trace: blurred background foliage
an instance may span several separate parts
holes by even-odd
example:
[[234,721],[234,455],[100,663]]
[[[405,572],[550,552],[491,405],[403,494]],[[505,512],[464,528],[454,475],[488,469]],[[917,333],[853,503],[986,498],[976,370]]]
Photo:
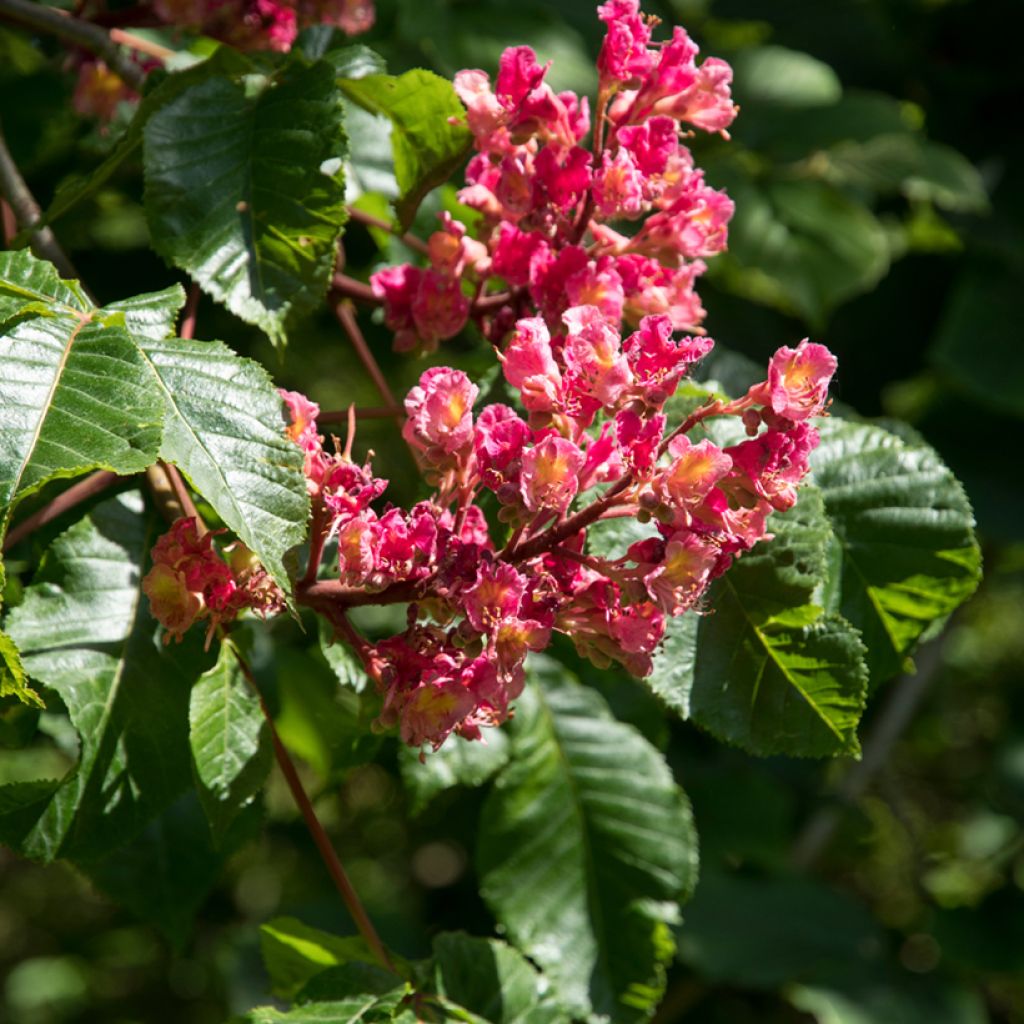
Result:
[[[986,553],[986,577],[978,594],[918,657],[916,670],[877,694],[862,728],[867,754],[861,765],[754,759],[724,748],[683,723],[668,725],[651,697],[628,680],[582,666],[567,643],[556,652],[661,748],[693,800],[702,848],[702,879],[679,932],[679,955],[657,1020],[737,1024],[968,1024],[1024,1022],[1024,492],[1024,348],[1020,336],[1024,267],[1024,136],[1021,132],[1023,6],[995,0],[668,0],[646,8],[687,26],[705,51],[733,62],[741,111],[731,142],[695,140],[698,162],[738,203],[728,254],[715,261],[702,288],[709,331],[723,346],[763,363],[775,348],[811,334],[840,357],[837,399],[864,416],[901,419],[934,445],[968,489]],[[183,905],[119,909],[94,885],[63,865],[42,868],[0,852],[0,1018],[20,1024],[216,1024],[267,996],[257,926],[282,913],[341,934],[351,930],[279,778],[272,778],[262,831],[219,873],[194,850],[174,865]],[[445,787],[445,751],[418,773],[393,741],[369,735],[370,702],[335,682],[346,669],[338,650],[312,651],[294,623],[246,637],[286,742],[302,758],[321,813],[385,941],[409,957],[427,953],[432,933],[451,927],[486,935],[494,928],[471,873],[480,791]],[[449,76],[462,67],[494,68],[503,46],[526,42],[554,63],[553,84],[592,93],[600,33],[590,0],[378,0],[378,24],[366,39],[395,72],[422,65]],[[71,79],[54,44],[0,26],[0,108],[11,149],[44,206],[60,183],[95,168],[116,140],[119,124],[101,128],[70,113]],[[138,167],[126,166],[56,227],[101,301],[162,287],[175,277],[148,248]],[[380,402],[328,312],[295,331],[283,362],[263,337],[204,299],[197,331],[265,361],[283,386],[303,389],[328,410]],[[60,774],[74,758],[61,718],[6,705],[0,709],[0,782]],[[351,118],[350,198],[376,212],[394,187],[385,135],[369,114]],[[416,478],[390,422],[369,421],[358,438],[399,498],[413,497]],[[399,242],[353,226],[345,240],[348,271],[356,275],[409,255]],[[423,362],[393,358],[382,323],[364,313],[368,338],[399,394],[422,373]],[[433,357],[480,374],[492,357],[468,336]],[[438,209],[454,205],[454,189],[442,189],[425,202],[416,229],[429,233]],[[384,632],[388,610],[366,610],[359,625]],[[39,552],[65,524],[58,522],[32,539]],[[186,918],[208,889],[197,928],[190,934]],[[314,53],[330,41],[314,31],[302,41]],[[473,755],[501,759],[501,738]],[[118,874],[100,882],[116,895]]]

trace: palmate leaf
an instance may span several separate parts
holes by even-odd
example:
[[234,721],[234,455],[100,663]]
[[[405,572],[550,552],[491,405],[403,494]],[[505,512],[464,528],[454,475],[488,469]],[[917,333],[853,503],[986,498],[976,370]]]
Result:
[[696,839],[687,802],[660,754],[637,731],[613,719],[599,695],[573,682],[561,670],[550,667],[532,672],[532,683],[519,701],[511,733],[511,760],[499,776],[483,810],[478,856],[482,893],[512,942],[545,970],[563,1001],[575,1014],[599,1013],[617,1022],[645,1017],[659,1001],[663,984],[663,961],[672,954],[668,925],[696,880]]
[[821,491],[833,533],[829,555],[829,573],[823,596],[826,608],[839,613],[859,629],[867,646],[873,679],[879,683],[900,671],[907,656],[928,629],[947,616],[975,591],[981,575],[981,554],[973,532],[973,514],[963,489],[932,448],[922,442],[907,442],[878,427],[830,419],[820,424],[821,444],[811,458],[813,479]]
[[395,173],[400,193],[395,206],[400,225],[404,230],[412,221],[421,201],[428,191],[444,182],[468,155],[472,138],[464,123],[465,111],[450,82],[426,70],[414,69],[399,76],[373,74],[358,78],[339,78],[338,85],[347,97],[371,113],[389,118],[392,124],[392,141]]
[[285,322],[292,313],[311,309],[326,293],[335,258],[337,241],[345,221],[344,188],[340,169],[345,150],[342,103],[331,65],[322,61],[309,64],[296,53],[270,73],[260,74],[254,65],[246,73],[213,77],[188,87],[149,117],[144,129],[145,209],[155,249],[170,263],[188,272],[206,291],[241,318],[262,328],[277,345],[285,341]]
[[245,808],[251,804],[262,787],[270,768],[271,751],[268,730],[257,695],[246,680],[232,644],[226,640],[222,642],[217,664],[202,676],[192,689],[189,708],[190,744],[200,800],[213,834],[214,842],[219,845],[228,828]]
[[192,784],[187,731],[189,683],[205,668],[205,659],[196,641],[161,650],[141,587],[145,559],[161,525],[145,513],[139,494],[127,493],[99,505],[55,540],[23,601],[8,617],[7,629],[22,651],[26,671],[61,697],[80,739],[79,763],[45,803],[20,844],[23,854],[48,860],[60,856],[92,861],[129,839]]
[[239,358],[221,343],[188,341],[169,337],[185,296],[177,287],[94,309],[75,282],[61,281],[50,265],[22,252],[0,255],[0,352],[9,371],[0,382],[0,529],[13,502],[49,480],[101,466],[126,475],[143,470],[159,458],[178,465],[223,520],[257,555],[284,590],[290,585],[284,556],[304,539],[309,506],[299,449],[285,437],[281,399],[265,371],[255,362]]
[[143,356],[128,331],[107,318],[98,317],[76,283],[61,281],[52,266],[23,252],[0,253],[0,357],[5,371],[0,376],[0,535],[14,503],[55,477],[70,476],[98,467],[127,475],[145,469],[157,458],[162,432],[163,404],[155,390]]

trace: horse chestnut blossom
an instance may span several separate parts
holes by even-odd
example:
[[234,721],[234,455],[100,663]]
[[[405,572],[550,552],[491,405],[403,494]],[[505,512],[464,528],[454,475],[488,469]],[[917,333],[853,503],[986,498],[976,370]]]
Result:
[[232,621],[242,609],[251,608],[264,617],[280,612],[284,607],[284,595],[255,557],[240,541],[227,548],[228,562],[213,548],[213,532],[200,533],[195,517],[183,517],[174,522],[169,532],[160,538],[152,550],[153,567],[142,580],[142,588],[149,599],[154,616],[165,629],[164,642],[181,641],[184,634],[196,621],[205,620],[209,623],[206,640],[207,646],[218,627]]
[[[647,316],[625,340],[595,305],[566,309],[559,334],[552,335],[541,317],[518,321],[501,362],[506,381],[518,392],[529,420],[502,403],[473,408],[479,392],[463,372],[441,366],[426,370],[406,400],[406,436],[437,489],[413,508],[375,507],[387,484],[344,454],[326,455],[316,431],[315,406],[298,393],[282,393],[294,420],[287,433],[306,451],[317,553],[331,535],[338,540],[337,578],[304,583],[299,600],[324,614],[357,649],[382,696],[381,727],[395,726],[407,744],[440,746],[452,732],[472,740],[506,719],[523,686],[526,654],[546,648],[555,632],[566,633],[582,654],[602,667],[617,662],[636,675],[648,675],[668,618],[700,607],[708,585],[766,534],[770,512],[790,507],[819,436],[807,419],[824,411],[835,362],[824,347],[807,342],[773,356],[767,377],[736,401],[711,400],[671,430],[663,408],[681,380],[713,344],[707,337],[674,338],[668,315]],[[407,603],[407,629],[374,645],[358,638],[344,616],[348,606]],[[651,535],[611,558],[588,552],[587,530],[603,520],[626,516],[650,523]],[[687,437],[692,428],[711,416],[736,416],[752,437],[727,447]],[[500,506],[495,525],[489,523],[478,500],[489,490]]]
[[351,36],[367,31],[374,24],[375,14],[373,0],[153,0],[153,10],[162,21],[222,40],[242,50],[273,50],[285,52],[291,49],[300,30],[313,25],[324,24],[336,27]]
[[[429,243],[428,267],[405,265],[382,270],[371,276],[372,291],[383,304],[385,321],[395,332],[395,349],[432,351],[474,319],[488,340],[501,345],[514,323],[538,310],[550,329],[558,330],[567,308],[594,305],[614,327],[637,326],[645,315],[665,314],[676,330],[698,331],[705,313],[693,289],[709,258],[725,249],[733,202],[723,193],[708,186],[681,139],[695,129],[724,135],[737,110],[730,97],[731,69],[714,57],[697,64],[698,50],[681,27],[665,42],[652,41],[653,20],[640,13],[639,0],[610,0],[597,9],[607,31],[598,62],[599,80],[590,150],[582,145],[592,128],[589,101],[570,92],[555,93],[545,80],[550,65],[540,65],[529,46],[506,49],[494,82],[481,70],[464,70],[455,75],[455,89],[467,108],[466,119],[477,152],[468,165],[460,201],[482,214],[476,239],[448,215]],[[463,255],[457,262],[441,259],[435,249],[457,236]]]
[[[505,50],[494,85],[482,71],[461,71],[455,78],[476,147],[461,198],[483,215],[477,239],[448,215],[427,245],[429,267],[391,267],[372,276],[372,287],[400,349],[433,347],[474,316],[495,349],[513,403],[476,406],[481,393],[464,372],[440,365],[426,370],[406,398],[403,434],[433,491],[409,509],[386,502],[387,481],[352,457],[354,417],[344,449],[327,452],[317,425],[318,407],[297,392],[281,392],[291,418],[286,433],[301,449],[312,508],[308,565],[294,592],[296,601],[324,616],[360,657],[382,700],[377,726],[396,729],[406,744],[438,748],[453,733],[471,740],[507,719],[525,683],[524,660],[563,632],[599,668],[617,664],[636,676],[649,674],[670,617],[703,609],[709,585],[768,533],[770,514],[791,507],[819,437],[810,419],[824,413],[836,361],[828,350],[807,340],[773,355],[765,378],[735,400],[710,397],[678,423],[666,404],[714,343],[698,329],[703,313],[692,287],[707,258],[724,248],[732,201],[706,185],[681,139],[682,125],[724,134],[734,115],[728,66],[712,58],[696,64],[697,49],[681,28],[657,44],[636,0],[608,0],[597,11],[608,28],[598,61],[599,82],[592,151],[581,146],[590,129],[589,103],[570,93],[555,93],[529,47]],[[230,574],[191,525],[178,523],[157,546],[147,586],[156,612],[174,636],[205,615],[215,624],[228,619]],[[405,629],[372,644],[348,621],[347,609],[363,604],[405,604]],[[647,535],[617,552],[592,543],[592,531],[621,516],[646,524]],[[734,417],[747,437],[730,446],[690,433],[713,417]],[[330,539],[336,540],[335,565],[321,565]],[[611,225],[632,220],[628,234]]]

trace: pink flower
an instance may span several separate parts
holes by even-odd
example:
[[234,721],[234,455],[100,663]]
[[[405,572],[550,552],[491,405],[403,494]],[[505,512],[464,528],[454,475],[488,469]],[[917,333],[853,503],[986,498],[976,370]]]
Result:
[[821,413],[827,399],[829,383],[837,367],[837,360],[825,346],[803,339],[795,350],[788,347],[782,347],[773,356],[769,364],[768,383],[771,409],[776,415],[798,422]]
[[429,269],[422,272],[410,306],[418,337],[428,351],[436,350],[437,342],[453,337],[465,326],[469,313],[469,301],[463,293],[459,279]]
[[622,218],[633,219],[639,216],[645,209],[645,190],[646,176],[638,166],[632,154],[626,148],[619,148],[613,156],[605,151],[600,167],[594,175],[593,194],[595,209],[598,215],[607,220]]
[[506,563],[499,562],[492,564],[484,564],[479,568],[476,581],[472,587],[462,593],[462,597],[465,614],[475,629],[483,633],[491,633],[503,620],[514,618],[518,613],[526,585],[524,577],[514,568]]
[[718,551],[693,533],[684,531],[674,534],[665,546],[664,557],[660,565],[644,576],[644,582],[653,601],[666,613],[676,616],[694,606],[706,587],[718,560]]
[[589,188],[591,183],[590,163],[592,158],[589,152],[577,146],[559,154],[554,147],[549,145],[540,150],[534,162],[532,185],[532,206],[539,207],[549,203],[558,213],[565,213],[572,209]]
[[808,471],[810,453],[816,448],[819,441],[818,431],[802,421],[787,431],[770,428],[757,437],[726,449],[736,468],[744,474],[756,493],[778,510],[785,510],[797,502],[796,486]]
[[578,306],[566,311],[562,318],[568,330],[563,355],[573,386],[603,405],[611,408],[633,379],[625,356],[621,353],[621,343],[617,332],[595,306]]
[[538,317],[520,319],[516,325],[516,330],[508,346],[499,356],[505,378],[514,387],[520,390],[524,406],[531,412],[547,412],[557,409],[560,403],[562,379],[558,366],[553,357],[549,333],[543,320]]
[[653,54],[648,50],[651,34],[650,28],[640,13],[638,0],[609,0],[598,7],[598,17],[608,26],[597,64],[602,82],[610,80],[626,83],[648,75],[653,63]]
[[577,446],[565,438],[554,436],[549,436],[523,454],[520,490],[525,506],[531,511],[550,511],[560,515],[565,512],[575,496],[578,488],[578,476],[586,458]]
[[548,242],[540,231],[523,232],[508,221],[503,221],[499,226],[492,259],[492,266],[495,273],[503,277],[511,286],[524,286],[528,284],[534,259],[541,253],[546,254],[549,250]]
[[706,131],[726,134],[725,130],[735,118],[739,108],[731,100],[732,69],[726,62],[716,58],[707,58],[698,70],[697,77],[692,86],[655,104],[655,110],[691,124]]
[[691,443],[687,437],[681,436],[672,440],[669,449],[675,461],[654,480],[654,490],[666,503],[682,510],[692,510],[701,504],[710,491],[732,469],[732,458],[709,440],[704,440],[696,444]]
[[595,306],[605,318],[613,322],[621,320],[625,299],[622,280],[616,269],[616,260],[609,256],[601,256],[596,261],[592,261],[566,277],[564,286],[565,298],[569,306]]
[[677,342],[672,339],[673,325],[669,316],[645,316],[638,329],[624,341],[624,348],[629,365],[634,376],[634,391],[649,405],[659,407],[674,393],[683,375],[688,373],[693,365],[713,348],[714,342],[708,337],[686,337]]
[[660,116],[650,118],[639,125],[620,127],[616,133],[616,138],[622,148],[631,154],[638,170],[645,176],[664,174],[668,168],[670,159],[676,155],[679,149],[678,136],[678,125],[672,118]]
[[480,391],[463,372],[445,367],[434,367],[422,374],[418,385],[411,389],[405,401],[405,406],[408,418],[404,432],[411,442],[425,451],[431,460],[443,460],[444,456],[461,456],[467,453],[473,442],[472,407]]
[[636,324],[646,315],[663,314],[668,317],[674,330],[695,330],[704,319],[705,312],[694,289],[694,281],[706,268],[700,260],[673,270],[650,258],[630,253],[616,259],[616,268],[623,280],[624,298],[624,316],[627,321]]
[[518,499],[518,472],[523,450],[533,436],[526,423],[508,406],[494,404],[484,408],[477,420],[474,441],[474,448],[483,484],[494,491],[509,483],[516,485],[513,492]]
[[500,59],[495,88],[498,101],[506,111],[516,111],[523,103],[529,94],[540,85],[550,65],[540,66],[537,61],[535,52],[529,46],[519,46],[506,49]]

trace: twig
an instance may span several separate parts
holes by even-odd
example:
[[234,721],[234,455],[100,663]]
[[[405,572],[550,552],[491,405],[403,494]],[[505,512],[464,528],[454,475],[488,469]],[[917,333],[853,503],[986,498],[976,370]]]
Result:
[[394,224],[372,215],[349,204],[347,208],[349,215],[352,220],[369,227],[375,227],[397,237],[408,247],[423,254],[428,254],[429,246],[421,239],[408,232],[403,232]]
[[377,362],[367,344],[353,313],[350,303],[343,298],[336,297],[334,308],[337,319],[348,336],[360,361],[373,381],[385,403],[392,410],[392,414],[401,422],[405,418],[402,408],[397,402]]
[[109,33],[110,39],[115,43],[125,46],[138,52],[143,53],[159,61],[164,62],[175,55],[175,51],[161,45],[119,28],[110,28]]
[[943,642],[936,641],[923,648],[918,657],[916,674],[903,676],[895,682],[864,746],[862,759],[854,764],[839,786],[837,794],[839,804],[830,804],[819,809],[803,828],[793,844],[791,858],[794,865],[802,869],[810,867],[826,849],[832,839],[846,808],[857,801],[885,763],[894,745],[912,719],[924,696],[941,667]]
[[34,531],[57,518],[75,506],[103,491],[118,479],[117,474],[107,471],[97,471],[70,487],[40,509],[16,525],[4,538],[2,551],[5,553]]
[[[64,278],[74,279],[78,277],[76,270],[60,246],[50,228],[43,227],[33,231],[41,216],[41,210],[11,157],[0,122],[0,192],[10,206],[19,227],[32,231],[32,248],[37,255],[53,264]],[[23,0],[0,0],[0,12],[9,4]]]
[[4,244],[6,248],[10,248],[12,242],[17,233],[17,224],[13,210],[8,202],[4,199],[0,199],[0,221],[2,221],[2,225]]
[[332,293],[339,293],[331,296],[336,300],[342,296],[378,306],[382,304],[382,300],[377,297],[370,286],[356,280],[340,272],[335,272],[332,283]]
[[0,16],[41,32],[62,38],[81,46],[101,57],[111,69],[127,84],[138,91],[142,88],[146,76],[142,68],[126,56],[108,32],[96,26],[68,15],[64,12],[29,0],[0,0]]
[[186,340],[191,340],[194,336],[197,311],[200,295],[200,289],[198,284],[194,282],[189,286],[179,337]]
[[256,694],[269,729],[276,760],[320,855],[335,885],[359,932],[378,961],[386,969],[396,974],[394,965],[347,875],[342,864],[314,810],[289,753],[283,745],[268,707],[251,669],[237,649],[232,644],[232,651],[244,676]]

